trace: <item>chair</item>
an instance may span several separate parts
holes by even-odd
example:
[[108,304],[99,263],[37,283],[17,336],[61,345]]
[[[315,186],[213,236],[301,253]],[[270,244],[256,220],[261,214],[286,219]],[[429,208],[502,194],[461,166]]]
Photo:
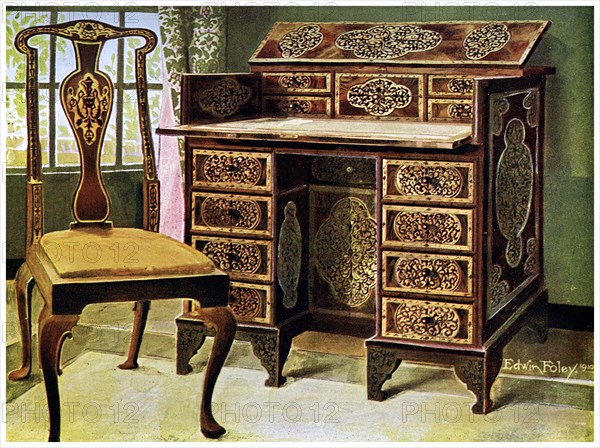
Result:
[[[97,21],[86,20],[24,29],[16,36],[15,45],[27,57],[26,102],[28,134],[26,259],[16,276],[17,298],[23,350],[21,368],[10,373],[9,380],[27,379],[31,370],[31,293],[35,284],[45,301],[39,317],[39,356],[45,384],[49,411],[49,441],[60,441],[59,363],[62,346],[87,304],[130,301],[136,303],[133,333],[128,358],[119,368],[135,369],[150,301],[171,298],[187,298],[199,301],[204,318],[215,329],[215,339],[206,370],[200,410],[200,429],[206,437],[217,438],[226,431],[212,416],[211,403],[214,386],[232,343],[236,322],[228,306],[229,279],[205,255],[184,244],[158,233],[159,211],[159,184],[156,174],[147,98],[146,56],[156,46],[157,36],[149,30],[117,28]],[[143,229],[117,228],[109,221],[110,201],[101,176],[100,156],[113,102],[113,87],[109,78],[96,65],[105,41],[130,36],[143,37],[143,43],[135,52],[137,98],[144,165],[143,194]],[[81,173],[72,204],[72,213],[75,220],[67,230],[43,234],[43,200],[38,122],[38,72],[37,49],[28,45],[29,38],[41,34],[55,35],[70,40],[74,46],[77,68],[64,79],[60,87],[60,100],[73,132],[80,154]]]

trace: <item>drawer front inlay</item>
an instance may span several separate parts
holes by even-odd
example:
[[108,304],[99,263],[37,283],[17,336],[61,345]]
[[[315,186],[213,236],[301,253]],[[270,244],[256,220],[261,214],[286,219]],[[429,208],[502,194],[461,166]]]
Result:
[[211,259],[219,269],[229,273],[231,278],[235,280],[269,281],[271,277],[271,243],[267,241],[238,239],[233,239],[217,238],[201,236],[192,236],[192,245]]
[[271,155],[266,153],[247,153],[201,149],[193,149],[193,174],[192,172],[193,186],[214,189],[241,189],[249,191],[260,191],[271,192]]
[[399,160],[384,160],[384,199],[423,202],[430,202],[473,203],[473,163]]
[[455,209],[414,207],[403,206],[383,205],[383,245],[388,247],[409,248],[428,248],[472,251],[472,237],[472,211]]
[[472,274],[473,270],[471,257],[462,256],[431,255],[401,252],[383,252],[384,271],[383,275],[384,281],[383,289],[388,291],[433,294],[468,297],[472,295]]
[[449,342],[463,344],[472,344],[472,305],[389,298],[384,297],[382,309],[382,335],[388,337],[426,341]]
[[459,97],[472,97],[474,86],[474,79],[467,77],[458,75],[454,76],[450,75],[429,75],[428,89],[429,95],[436,96]]
[[433,121],[471,122],[473,116],[473,108],[471,100],[430,99],[428,102],[428,120]]
[[282,115],[289,116],[299,116],[306,115],[314,117],[331,118],[331,99],[327,97],[299,96],[285,96],[265,95],[264,100],[264,109],[266,113],[278,116]]
[[401,118],[405,120],[422,120],[423,79],[421,75],[373,75],[342,73],[337,73],[336,78],[335,96],[336,116],[346,118]]
[[269,322],[269,318],[271,306],[271,286],[246,284],[246,283],[231,282],[230,287],[230,298],[229,305],[234,313],[238,321],[264,322]]
[[284,94],[288,93],[297,94],[328,94],[331,90],[331,73],[323,72],[283,72],[281,73],[263,73],[264,91],[266,93]]
[[204,231],[210,231],[229,234],[234,233],[271,236],[271,202],[269,198],[201,193],[192,193],[192,230]]

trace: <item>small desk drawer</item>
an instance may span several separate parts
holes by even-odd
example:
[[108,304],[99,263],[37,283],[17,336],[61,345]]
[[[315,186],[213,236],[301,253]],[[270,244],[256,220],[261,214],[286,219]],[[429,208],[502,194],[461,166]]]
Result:
[[474,79],[469,77],[457,75],[429,75],[428,80],[428,92],[430,96],[464,97],[471,97],[474,89]]
[[263,109],[267,114],[289,116],[305,116],[325,118],[331,118],[331,99],[327,97],[302,96],[264,95],[264,105]]
[[471,100],[457,99],[430,99],[428,102],[428,120],[433,121],[471,122],[473,117],[473,108]]
[[267,153],[247,153],[224,151],[217,151],[206,149],[193,149],[192,174],[192,186],[207,189],[230,189],[261,192],[271,192],[271,155]]
[[382,335],[386,337],[424,341],[447,342],[455,344],[471,344],[473,340],[473,332],[472,305],[392,298],[382,297]]
[[269,285],[257,285],[246,283],[230,282],[230,297],[229,305],[236,317],[237,321],[245,321],[266,323],[270,323],[272,302],[272,291],[273,287]]
[[383,246],[392,248],[437,249],[469,251],[473,251],[473,237],[472,210],[441,208],[384,205],[382,218]]
[[383,200],[419,202],[435,202],[473,204],[474,200],[474,164],[469,162],[416,161],[408,160],[397,160],[383,159],[383,185],[384,189]]
[[473,262],[471,257],[463,256],[445,255],[383,251],[383,291],[468,297],[472,296],[473,276]]
[[280,73],[263,73],[263,81],[264,93],[287,94],[289,93],[294,94],[329,94],[331,90],[331,73],[327,72],[282,72]]
[[252,197],[248,196],[193,192],[191,197],[192,209],[192,231],[205,231],[229,235],[234,234],[242,234],[260,236],[272,236],[271,222],[272,212],[271,199],[264,197]]
[[232,239],[202,236],[192,236],[192,246],[202,252],[212,260],[218,268],[230,274],[231,279],[236,280],[263,281],[267,282],[271,280],[271,247],[272,243],[269,241],[238,239]]

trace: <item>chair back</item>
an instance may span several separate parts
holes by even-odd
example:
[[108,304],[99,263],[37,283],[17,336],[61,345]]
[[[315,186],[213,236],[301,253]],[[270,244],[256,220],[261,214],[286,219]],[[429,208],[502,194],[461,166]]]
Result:
[[41,154],[39,135],[38,82],[38,64],[37,49],[29,45],[29,39],[40,34],[53,35],[70,40],[74,49],[76,68],[60,83],[59,94],[60,102],[72,130],[79,153],[80,177],[73,197],[72,212],[75,222],[72,226],[109,225],[110,200],[103,181],[100,162],[104,139],[113,106],[114,86],[108,75],[99,69],[98,63],[105,41],[132,36],[143,38],[142,45],[135,49],[135,71],[139,124],[144,162],[144,229],[158,231],[159,186],[156,171],[148,105],[146,70],[146,56],[156,47],[157,37],[152,31],[145,29],[121,28],[91,20],[83,20],[54,25],[32,27],[19,32],[15,39],[15,47],[26,56],[26,103],[28,138],[27,165],[27,246],[37,242],[43,233],[43,197],[41,173]]

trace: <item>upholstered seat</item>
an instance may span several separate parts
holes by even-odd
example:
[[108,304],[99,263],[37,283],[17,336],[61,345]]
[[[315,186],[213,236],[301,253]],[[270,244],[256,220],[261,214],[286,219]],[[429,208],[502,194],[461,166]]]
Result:
[[207,274],[215,272],[215,266],[207,256],[191,247],[164,235],[135,228],[114,228],[82,227],[76,229],[53,232],[42,236],[38,244],[39,257],[45,259],[52,264],[58,276],[64,278],[107,277],[124,277]]

